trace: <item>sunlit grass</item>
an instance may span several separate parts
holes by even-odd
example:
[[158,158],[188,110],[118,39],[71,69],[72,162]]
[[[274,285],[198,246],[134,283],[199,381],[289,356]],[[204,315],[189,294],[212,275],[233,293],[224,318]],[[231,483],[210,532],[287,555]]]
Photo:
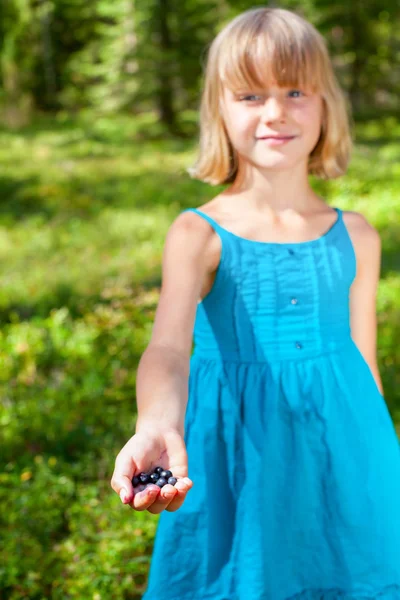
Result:
[[[139,600],[145,584],[157,517],[125,511],[108,486],[116,453],[134,432],[136,367],[150,335],[159,293],[162,251],[168,226],[182,209],[207,202],[220,190],[190,179],[185,171],[195,159],[196,138],[174,139],[165,136],[152,115],[107,117],[83,113],[73,121],[64,115],[52,120],[44,117],[20,131],[0,131],[0,316],[3,325],[0,334],[0,423],[4,431],[2,449],[5,462],[0,489],[1,513],[12,516],[13,527],[5,535],[6,570],[0,571],[0,589],[6,589],[12,599],[22,596],[65,598],[73,591],[77,596]],[[386,400],[400,432],[400,348],[400,254],[400,124],[392,117],[357,125],[357,143],[347,176],[328,182],[313,180],[314,189],[332,205],[361,212],[380,230],[383,246],[382,275],[378,296],[379,339],[378,353]],[[195,129],[193,113],[181,116]]]
[[[147,281],[151,285],[159,284],[161,255],[166,232],[175,215],[184,208],[201,204],[217,193],[218,189],[190,179],[185,171],[195,158],[195,140],[177,140],[160,135],[152,114],[140,118],[95,116],[89,113],[73,121],[62,115],[55,121],[43,119],[33,126],[17,132],[0,131],[0,153],[2,200],[0,211],[0,256],[4,264],[0,274],[0,305],[5,319],[8,306],[25,305],[43,314],[52,306],[57,307],[64,298],[58,299],[57,290],[68,286],[76,297],[97,298],[105,286],[115,281],[122,285],[140,286]],[[393,116],[357,125],[355,149],[347,176],[328,182],[314,180],[315,189],[333,205],[362,212],[381,232],[383,243],[383,277],[389,276],[395,282],[399,276],[398,225],[400,221],[400,124]],[[379,306],[386,306],[385,319],[391,320],[386,299],[394,283],[387,285],[380,285]],[[193,114],[188,113],[187,120],[193,119]]]

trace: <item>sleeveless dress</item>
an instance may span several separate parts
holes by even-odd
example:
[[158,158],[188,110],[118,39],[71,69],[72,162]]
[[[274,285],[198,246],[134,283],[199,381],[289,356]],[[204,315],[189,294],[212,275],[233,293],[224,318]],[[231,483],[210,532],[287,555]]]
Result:
[[147,587],[143,600],[273,600],[400,599],[400,445],[388,408],[369,367],[350,335],[349,291],[356,274],[356,255],[339,207],[336,221],[324,235],[311,241],[288,243],[254,241],[234,234],[197,209],[188,208],[209,222],[221,239],[222,251],[214,285],[206,297],[198,304],[194,330],[195,348],[190,360],[189,392],[185,423],[185,440],[188,454],[189,476],[194,483],[181,508],[174,512],[163,511],[159,517]]

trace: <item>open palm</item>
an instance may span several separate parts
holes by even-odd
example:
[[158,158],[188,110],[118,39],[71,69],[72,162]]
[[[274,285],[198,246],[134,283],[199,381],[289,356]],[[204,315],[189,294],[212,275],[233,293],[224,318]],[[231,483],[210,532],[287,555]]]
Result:
[[[123,502],[129,504],[136,510],[149,510],[152,514],[157,514],[163,510],[174,511],[182,505],[188,491],[193,485],[188,477],[188,463],[186,447],[183,437],[178,431],[157,429],[140,429],[123,447],[116,458],[114,471],[111,481],[112,488],[120,495]],[[178,480],[174,487],[168,483],[161,489],[154,484],[132,488],[132,477],[142,472],[152,472],[158,465],[169,470]]]

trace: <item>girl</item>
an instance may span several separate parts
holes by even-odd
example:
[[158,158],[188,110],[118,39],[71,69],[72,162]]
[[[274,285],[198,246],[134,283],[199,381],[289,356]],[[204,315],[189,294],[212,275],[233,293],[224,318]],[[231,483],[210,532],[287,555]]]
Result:
[[[400,599],[400,448],[393,424],[385,402],[376,359],[376,295],[380,272],[380,236],[361,214],[330,207],[309,185],[309,173],[326,180],[345,174],[352,146],[345,98],[336,80],[323,38],[310,23],[291,11],[275,8],[257,8],[240,14],[220,32],[210,47],[202,101],[200,154],[191,175],[212,184],[232,184],[198,210],[192,207],[179,214],[168,232],[163,259],[163,283],[151,341],[140,361],[137,383],[138,413],[136,432],[117,456],[111,485],[125,504],[160,515],[145,600],[177,600]],[[132,488],[131,477],[158,465],[171,470],[178,479],[176,486]],[[190,354],[193,329],[196,349]]]

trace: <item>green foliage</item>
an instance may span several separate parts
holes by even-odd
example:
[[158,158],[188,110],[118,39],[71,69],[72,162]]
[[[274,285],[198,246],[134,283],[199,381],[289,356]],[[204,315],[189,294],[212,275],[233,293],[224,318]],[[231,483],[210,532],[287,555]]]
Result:
[[[32,126],[14,132],[0,131],[1,196],[0,215],[0,317],[2,321],[0,336],[0,538],[0,596],[6,600],[110,600],[139,600],[145,586],[157,517],[146,512],[139,513],[123,506],[109,485],[116,455],[134,431],[136,415],[135,392],[137,363],[148,342],[159,295],[162,248],[169,225],[180,210],[209,200],[218,191],[191,179],[183,171],[193,160],[193,142],[161,135],[156,115],[105,117],[84,112],[73,121],[60,114],[57,120],[40,119]],[[400,314],[398,304],[400,288],[399,120],[391,117],[356,123],[357,144],[349,174],[332,182],[313,181],[314,188],[333,205],[363,212],[380,231],[383,245],[382,277],[378,297],[379,333],[379,361],[387,403],[394,420],[400,423],[400,349]],[[186,112],[181,118],[193,127],[194,115]]]
[[[75,113],[86,106],[112,114],[125,109],[137,113],[150,110],[157,111],[160,120],[169,131],[179,131],[179,115],[182,110],[198,108],[202,74],[207,49],[218,30],[229,20],[244,10],[265,5],[261,0],[150,0],[139,2],[128,0],[8,0],[0,4],[0,104],[3,108],[2,120],[13,126],[28,120],[32,107],[46,111],[63,109]],[[397,0],[371,1],[367,3],[321,0],[287,0],[284,7],[295,11],[311,21],[326,37],[339,78],[356,110],[386,107],[392,110],[397,104],[400,82],[399,76],[400,16]]]
[[55,457],[46,458],[38,453],[29,465],[19,472],[11,462],[7,466],[7,470],[1,475],[0,500],[2,508],[1,528],[4,551],[1,556],[0,587],[2,598],[13,600],[27,598],[34,600],[45,597],[60,600],[75,598],[109,598],[139,600],[147,578],[151,548],[158,518],[149,519],[144,513],[133,513],[129,507],[123,507],[116,496],[112,497],[105,482],[92,480]]

